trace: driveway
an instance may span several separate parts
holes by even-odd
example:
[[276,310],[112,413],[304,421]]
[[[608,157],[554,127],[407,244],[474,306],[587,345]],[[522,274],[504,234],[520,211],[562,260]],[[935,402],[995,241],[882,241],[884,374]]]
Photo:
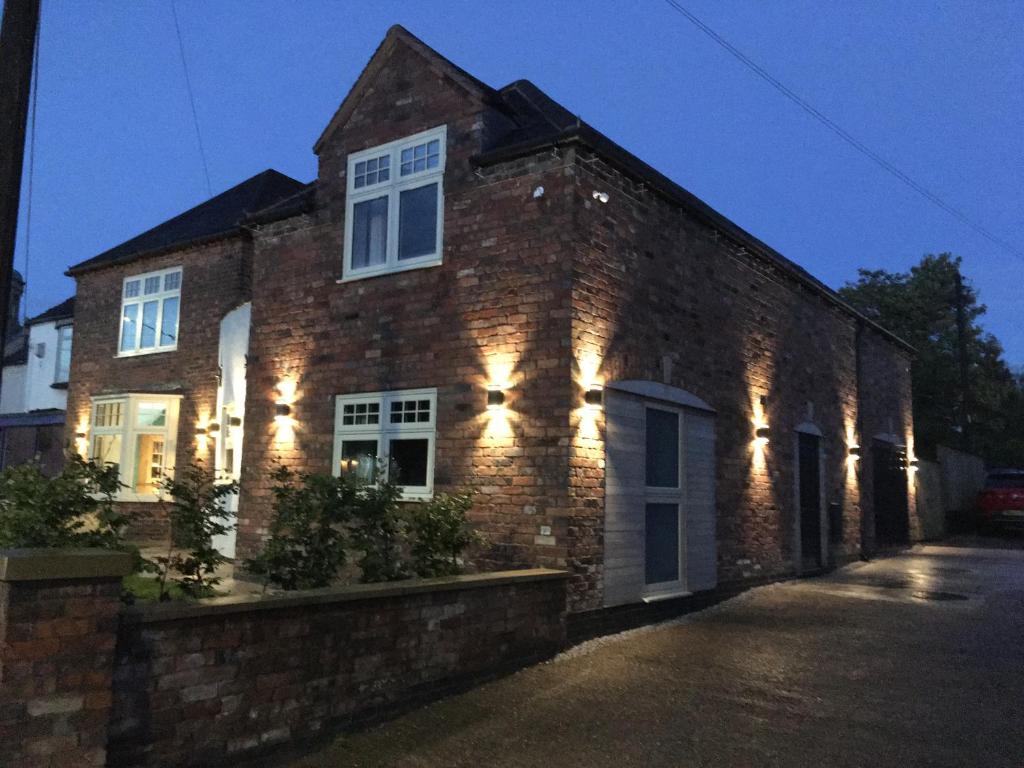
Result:
[[324,751],[293,763],[293,768],[356,766],[534,768],[652,766],[899,766],[1024,766],[1024,551],[970,547],[923,546],[897,557],[851,566],[827,577],[762,587],[714,608],[671,623],[598,640],[573,649],[558,659],[427,707],[372,730],[341,738]]

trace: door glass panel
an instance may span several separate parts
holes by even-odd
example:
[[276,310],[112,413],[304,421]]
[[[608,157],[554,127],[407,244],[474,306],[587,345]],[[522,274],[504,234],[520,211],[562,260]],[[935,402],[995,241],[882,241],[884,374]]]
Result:
[[649,408],[646,411],[646,483],[647,487],[676,488],[679,484],[679,422],[677,413]]
[[650,584],[679,581],[679,534],[678,505],[669,503],[647,503],[645,509],[645,583]]
[[155,494],[159,492],[162,479],[165,460],[165,443],[163,435],[142,434],[137,436],[136,465],[136,476],[133,490],[141,494]]
[[121,456],[121,435],[116,434],[112,435],[96,435],[94,443],[93,458],[96,462],[104,465],[109,464],[120,465]]

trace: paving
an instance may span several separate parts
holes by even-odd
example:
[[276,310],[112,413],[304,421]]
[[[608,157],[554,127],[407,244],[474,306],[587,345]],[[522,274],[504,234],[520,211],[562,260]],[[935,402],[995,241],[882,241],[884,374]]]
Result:
[[956,546],[919,546],[900,556],[849,566],[828,576],[761,587],[711,609],[672,622],[586,643],[554,660],[424,708],[376,728],[340,738],[324,750],[293,762],[290,768],[477,766],[524,768],[655,766],[900,766],[1024,766],[1024,549],[980,547],[978,541],[959,539]]

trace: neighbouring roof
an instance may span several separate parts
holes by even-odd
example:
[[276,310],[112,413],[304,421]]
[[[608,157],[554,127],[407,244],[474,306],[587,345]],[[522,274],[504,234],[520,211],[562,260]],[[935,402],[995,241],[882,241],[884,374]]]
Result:
[[268,169],[179,215],[164,222],[149,230],[94,257],[70,267],[66,273],[71,277],[96,268],[125,262],[146,255],[234,234],[240,231],[242,223],[249,213],[264,209],[304,189],[307,185],[272,169]]
[[65,411],[58,409],[45,409],[22,413],[0,414],[0,428],[55,425],[59,425],[65,423]]
[[25,326],[46,322],[54,322],[74,317],[75,297],[72,296],[64,301],[25,321]]

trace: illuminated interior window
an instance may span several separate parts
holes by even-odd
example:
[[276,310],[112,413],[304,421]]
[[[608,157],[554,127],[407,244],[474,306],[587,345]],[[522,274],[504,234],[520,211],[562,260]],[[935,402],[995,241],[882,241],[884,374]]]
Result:
[[119,496],[123,500],[153,500],[161,490],[161,482],[172,473],[179,404],[179,398],[131,394],[117,399],[94,400],[92,412],[92,443],[91,456],[98,462],[118,465],[120,480],[126,487]]
[[120,334],[118,350],[120,355],[131,355],[173,350],[177,348],[182,269],[177,268],[125,278],[123,284]]

